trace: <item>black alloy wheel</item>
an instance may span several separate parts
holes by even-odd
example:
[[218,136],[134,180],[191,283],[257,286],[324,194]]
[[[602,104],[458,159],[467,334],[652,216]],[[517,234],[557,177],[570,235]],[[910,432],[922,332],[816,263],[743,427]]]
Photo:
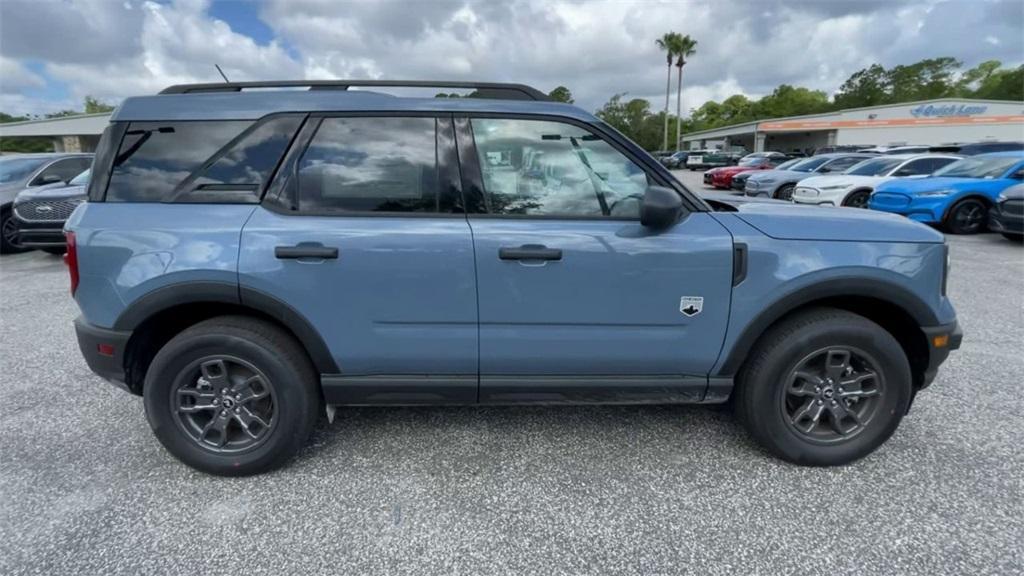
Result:
[[983,231],[988,212],[987,207],[982,201],[972,198],[968,198],[957,203],[948,213],[945,224],[948,231],[955,234],[974,234]]
[[870,193],[871,192],[862,190],[853,193],[847,197],[842,206],[864,209],[868,208]]
[[874,416],[880,398],[884,393],[884,378],[876,369],[877,361],[865,352],[848,346],[833,346],[815,351],[808,355],[789,373],[787,386],[780,398],[783,412],[792,429],[807,440],[824,443],[847,440],[862,431]]
[[270,433],[276,423],[275,414],[276,410],[275,391],[268,377],[251,364],[239,358],[225,355],[216,355],[197,360],[180,373],[171,389],[171,404],[174,408],[177,423],[185,434],[203,449],[218,453],[228,453],[248,450],[262,443]]

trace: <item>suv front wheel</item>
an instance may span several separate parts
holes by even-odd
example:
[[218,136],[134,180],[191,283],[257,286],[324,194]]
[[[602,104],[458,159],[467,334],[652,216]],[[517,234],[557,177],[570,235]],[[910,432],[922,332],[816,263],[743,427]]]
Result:
[[147,371],[143,394],[147,418],[156,436],[169,452],[188,465],[211,474],[236,476],[259,473],[280,466],[298,452],[312,431],[319,413],[320,399],[315,372],[304,352],[292,337],[274,325],[257,319],[239,316],[226,316],[203,321],[183,331],[168,342],[156,355]]
[[838,309],[818,308],[796,314],[771,328],[757,344],[740,375],[735,400],[738,415],[755,439],[773,453],[789,461],[804,465],[827,466],[847,464],[874,451],[894,433],[909,405],[911,394],[911,377],[909,365],[900,345],[890,333],[864,317]]

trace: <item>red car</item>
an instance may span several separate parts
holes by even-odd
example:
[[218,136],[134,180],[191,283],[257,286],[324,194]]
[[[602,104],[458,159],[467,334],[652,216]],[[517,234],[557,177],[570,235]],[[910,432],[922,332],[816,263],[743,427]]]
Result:
[[770,170],[775,168],[788,159],[785,157],[773,157],[754,157],[741,160],[739,164],[735,166],[720,167],[712,169],[704,173],[704,184],[719,189],[729,189],[731,185],[733,177],[738,173],[757,170]]

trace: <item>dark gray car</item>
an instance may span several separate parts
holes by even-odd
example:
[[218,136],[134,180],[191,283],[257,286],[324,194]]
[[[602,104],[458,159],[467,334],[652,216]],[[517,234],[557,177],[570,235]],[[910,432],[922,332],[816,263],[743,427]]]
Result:
[[746,196],[761,196],[785,200],[791,200],[793,191],[797,182],[813,174],[841,173],[867,158],[875,158],[878,154],[858,153],[833,153],[813,156],[793,165],[786,170],[770,170],[756,173],[748,177],[744,190]]
[[5,254],[23,251],[27,248],[20,245],[17,235],[17,226],[13,216],[12,203],[19,192],[27,188],[64,185],[91,166],[93,154],[80,153],[45,153],[41,154],[20,154],[0,157],[0,253]]

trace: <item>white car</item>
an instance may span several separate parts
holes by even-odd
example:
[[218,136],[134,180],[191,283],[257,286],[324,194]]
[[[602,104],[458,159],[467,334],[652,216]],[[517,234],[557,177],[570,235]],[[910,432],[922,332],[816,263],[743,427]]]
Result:
[[870,194],[877,185],[892,178],[915,177],[923,177],[948,164],[961,159],[959,155],[926,153],[915,154],[888,155],[869,159],[857,164],[840,174],[814,176],[799,181],[793,193],[792,199],[795,203],[866,208]]

